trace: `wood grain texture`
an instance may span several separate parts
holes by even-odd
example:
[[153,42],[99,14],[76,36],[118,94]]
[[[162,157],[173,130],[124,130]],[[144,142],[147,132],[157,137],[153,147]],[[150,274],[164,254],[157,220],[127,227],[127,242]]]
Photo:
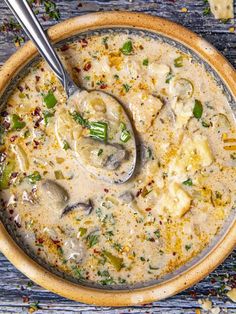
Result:
[[[213,294],[225,284],[227,285],[227,277],[236,276],[236,252],[233,252],[229,258],[215,271],[205,279],[190,289],[164,301],[157,302],[144,306],[138,306],[118,309],[114,308],[96,307],[74,302],[58,296],[34,284],[32,287],[28,287],[29,280],[17,270],[0,254],[0,313],[27,313],[29,306],[28,302],[23,303],[23,297],[29,296],[29,303],[38,301],[41,308],[37,313],[102,313],[107,314],[130,313],[136,314],[141,313],[186,314],[195,314],[195,309],[199,308],[198,298],[207,298],[208,294]],[[203,0],[178,0],[174,1],[170,0],[136,0],[132,1],[124,0],[83,1],[71,0],[64,1],[58,0],[57,3],[61,13],[61,19],[63,20],[73,16],[105,10],[126,10],[143,12],[164,17],[188,27],[209,41],[222,53],[227,57],[234,67],[236,66],[236,37],[235,32],[230,34],[229,29],[232,25],[234,21],[224,24],[214,19],[211,15],[203,16],[203,10],[206,6]],[[12,35],[0,32],[0,65],[17,49],[12,42]],[[221,293],[221,296],[211,296],[214,306],[218,306],[222,309],[227,309],[227,313],[231,314],[236,313],[236,304],[230,301],[225,295],[225,293]],[[0,23],[11,15],[4,2],[0,0]],[[46,21],[42,24],[46,28],[53,24],[53,21]],[[180,9],[184,7],[188,9],[188,13],[182,13]],[[222,275],[225,279],[218,279]],[[40,8],[40,16],[42,16],[42,11]]]

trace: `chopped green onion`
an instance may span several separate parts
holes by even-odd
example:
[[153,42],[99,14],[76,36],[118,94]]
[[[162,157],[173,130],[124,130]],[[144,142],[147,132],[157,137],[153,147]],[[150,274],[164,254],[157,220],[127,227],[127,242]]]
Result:
[[31,175],[28,176],[28,178],[31,184],[35,184],[36,182],[41,180],[42,178],[39,172],[38,171],[34,171]]
[[12,130],[18,130],[16,131],[23,129],[26,125],[27,124],[23,121],[21,119],[18,115],[14,114],[13,114],[11,118],[12,124]]
[[174,60],[174,66],[177,67],[183,67],[183,56],[181,56],[175,59]]
[[124,55],[128,55],[131,54],[131,53],[133,49],[132,43],[129,39],[129,41],[125,42],[121,49],[120,50]]
[[54,173],[56,180],[58,180],[65,179],[65,178],[61,170],[58,170],[54,171]]
[[87,228],[80,227],[79,229],[79,233],[80,237],[83,237],[87,232]]
[[144,66],[148,66],[149,62],[148,58],[147,58],[143,60],[143,64]]
[[66,150],[70,149],[70,147],[69,143],[65,140],[63,142],[63,149]]
[[131,134],[130,133],[127,129],[125,123],[121,122],[120,125],[121,132],[120,139],[120,140],[125,143],[131,138]]
[[0,189],[7,189],[9,186],[10,179],[13,171],[14,171],[15,167],[15,161],[13,160],[11,160],[3,166],[1,170],[0,183]]
[[107,142],[108,134],[108,124],[105,122],[92,122],[89,124],[90,136],[92,137],[101,140],[105,142]]
[[201,101],[200,101],[196,99],[195,98],[195,102],[193,110],[193,114],[195,118],[200,119],[202,116],[203,111],[203,107]]
[[103,254],[114,267],[117,271],[120,271],[122,267],[123,262],[123,258],[118,257],[113,255],[109,252],[107,251],[103,251]]
[[88,81],[90,80],[90,76],[85,76],[84,79]]
[[72,118],[73,116],[74,121],[78,123],[79,124],[84,127],[88,127],[89,124],[87,119],[84,119],[80,113],[75,111],[72,113],[71,114]]
[[193,184],[192,179],[190,178],[182,182],[182,184],[188,186],[192,186]]
[[45,95],[43,99],[45,103],[47,108],[50,109],[54,107],[57,103],[57,100],[53,92],[51,91],[49,91],[47,95]]

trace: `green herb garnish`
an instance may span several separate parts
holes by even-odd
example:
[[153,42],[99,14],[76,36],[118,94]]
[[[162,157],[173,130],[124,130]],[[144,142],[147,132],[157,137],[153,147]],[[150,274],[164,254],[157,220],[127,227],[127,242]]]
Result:
[[188,186],[192,186],[193,184],[192,179],[190,178],[182,182],[182,184]]
[[170,80],[172,79],[174,75],[173,74],[171,70],[168,74],[167,74],[165,83],[169,84]]
[[12,130],[16,130],[18,131],[22,129],[26,126],[26,123],[23,121],[22,120],[18,115],[14,114],[11,116],[12,126]]
[[31,175],[28,176],[28,178],[31,184],[35,184],[36,182],[41,180],[42,178],[39,172],[38,171],[34,171]]
[[69,143],[65,140],[63,142],[63,149],[66,150],[70,149],[70,147]]
[[72,118],[73,116],[74,121],[78,123],[79,124],[84,127],[88,127],[89,125],[88,120],[83,118],[81,114],[79,112],[73,111],[75,112],[71,113]]
[[195,102],[193,110],[193,114],[195,118],[200,119],[202,116],[203,111],[203,107],[201,101],[200,101],[196,99],[195,98]]
[[87,229],[82,227],[79,228],[80,237],[82,237],[87,233]]
[[181,56],[175,59],[174,60],[174,66],[180,68],[178,67],[183,67],[183,56]]
[[54,116],[54,112],[46,111],[44,111],[43,114],[45,125],[47,125],[49,121],[49,118]]
[[129,41],[125,42],[121,49],[120,50],[124,55],[128,55],[131,54],[131,53],[133,49],[132,43],[129,39]]
[[86,240],[89,247],[90,248],[97,244],[99,241],[99,235],[97,234],[92,233],[90,234],[86,237]]
[[203,13],[203,15],[209,15],[211,12],[210,7],[206,7],[208,8],[204,8]]
[[97,156],[98,156],[102,155],[103,151],[103,149],[99,149],[99,152],[98,150]]
[[211,124],[205,121],[202,121],[202,126],[206,128],[208,128],[212,125]]
[[50,109],[54,107],[57,103],[57,100],[53,92],[51,91],[49,91],[47,95],[45,95],[43,99],[45,104],[48,109]]
[[160,236],[160,231],[158,230],[157,229],[154,233],[157,238],[160,238],[161,234]]
[[131,86],[127,84],[123,84],[123,86],[126,92],[128,92],[130,90]]
[[148,58],[147,58],[143,60],[143,64],[144,66],[148,66],[149,62]]
[[192,245],[190,243],[189,245],[185,245],[186,252],[187,251],[189,251],[191,249]]

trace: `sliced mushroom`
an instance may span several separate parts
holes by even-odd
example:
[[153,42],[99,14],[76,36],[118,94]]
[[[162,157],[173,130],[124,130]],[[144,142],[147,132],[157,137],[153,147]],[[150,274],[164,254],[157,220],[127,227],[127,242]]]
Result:
[[93,205],[91,200],[89,199],[88,203],[78,202],[74,204],[68,205],[64,208],[61,216],[63,216],[76,209],[81,209],[85,211],[86,215],[88,215],[92,212],[93,208]]

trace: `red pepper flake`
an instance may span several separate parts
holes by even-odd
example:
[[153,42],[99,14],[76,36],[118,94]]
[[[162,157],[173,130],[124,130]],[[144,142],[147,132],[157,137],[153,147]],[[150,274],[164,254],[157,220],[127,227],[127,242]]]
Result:
[[189,291],[190,296],[194,298],[198,297],[197,296],[197,293],[194,291]]
[[14,142],[18,136],[16,135],[14,135],[10,137],[10,142]]
[[150,243],[151,242],[155,242],[155,239],[153,238],[149,238]]
[[107,193],[110,191],[106,188],[104,188],[104,192]]
[[109,86],[108,85],[103,83],[103,84],[100,85],[100,89],[105,89]]
[[40,143],[41,142],[39,142],[35,140],[33,140],[34,142],[34,149],[37,149]]
[[95,249],[93,250],[95,254],[100,254],[101,252]]
[[18,172],[13,172],[11,175],[11,179],[13,179],[17,177],[18,176]]
[[10,215],[12,215],[14,212],[14,210],[12,209],[9,210]]
[[80,41],[82,48],[89,46],[88,45],[88,41],[85,39],[84,39],[80,40]]
[[41,108],[40,107],[36,107],[32,113],[33,116],[40,116],[41,110]]
[[84,68],[83,66],[84,71],[89,71],[92,65],[91,66],[91,62],[87,62],[84,66]]
[[40,80],[40,76],[35,76],[36,82],[39,82]]
[[67,51],[69,48],[69,46],[65,44],[66,45],[64,45],[59,49],[62,51]]
[[150,181],[148,184],[149,186],[153,184],[154,182],[154,180]]
[[81,72],[81,69],[77,67],[74,67],[74,70],[79,73]]
[[148,212],[152,210],[152,208],[146,208],[146,209],[144,210]]
[[162,221],[159,221],[159,224],[162,225]]
[[140,196],[142,192],[142,188],[140,188],[136,194],[136,197],[139,197]]
[[54,244],[59,244],[60,242],[60,240],[55,240],[51,239]]
[[41,244],[44,242],[44,239],[40,238],[39,239],[38,237],[37,242]]
[[4,129],[8,130],[10,127],[10,123],[9,122],[5,120],[5,121],[2,122],[2,127],[3,125]]
[[40,123],[43,119],[41,116],[35,123],[34,128],[38,128],[40,125]]
[[176,252],[173,252],[173,256],[177,255],[176,254]]
[[29,297],[27,296],[23,296],[22,299],[23,303],[28,303],[29,301]]
[[21,86],[18,86],[17,89],[21,92],[25,91],[23,90],[25,89]]

